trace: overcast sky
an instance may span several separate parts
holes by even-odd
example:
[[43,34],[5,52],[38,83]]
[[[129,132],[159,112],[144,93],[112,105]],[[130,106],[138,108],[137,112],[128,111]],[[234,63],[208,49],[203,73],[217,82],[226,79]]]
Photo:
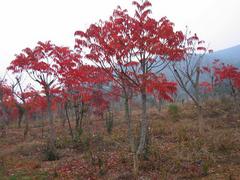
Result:
[[[105,20],[111,15],[114,8],[119,5],[130,10],[132,8],[131,4],[131,0],[80,0],[0,0],[0,72],[0,76],[4,73],[4,69],[9,65],[10,61],[14,58],[14,54],[19,53],[24,47],[34,47],[37,41],[42,41],[51,40],[55,43],[61,45],[73,46],[74,42],[74,37],[73,35],[76,30],[84,29],[89,25],[101,19]],[[152,0],[153,8],[153,16],[158,19],[166,15],[171,21],[175,23],[176,30],[184,30],[186,24],[192,32],[196,32],[200,38],[209,43],[212,49],[217,50],[226,48],[240,44],[240,25],[239,21],[240,15],[240,0],[203,0],[199,1],[195,0]]]

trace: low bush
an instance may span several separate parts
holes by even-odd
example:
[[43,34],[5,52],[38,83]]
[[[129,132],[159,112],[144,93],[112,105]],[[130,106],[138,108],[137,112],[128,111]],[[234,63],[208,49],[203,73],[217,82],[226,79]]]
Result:
[[113,125],[113,121],[114,117],[113,119],[113,113],[112,112],[108,112],[106,115],[105,119],[106,123],[107,132],[110,134],[112,133]]
[[179,120],[180,116],[180,111],[179,107],[175,104],[170,104],[168,107],[168,113],[171,119],[171,120],[175,121]]
[[43,160],[48,161],[52,161],[59,160],[60,157],[56,149],[57,148],[51,148],[50,144],[48,142],[43,148]]

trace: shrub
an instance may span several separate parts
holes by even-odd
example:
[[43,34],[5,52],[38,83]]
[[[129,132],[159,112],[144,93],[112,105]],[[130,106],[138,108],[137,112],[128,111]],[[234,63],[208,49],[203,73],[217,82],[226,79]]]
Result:
[[113,126],[113,113],[112,112],[108,112],[106,115],[105,119],[106,121],[106,125],[107,131],[110,135],[111,134]]
[[97,166],[99,171],[98,172],[99,175],[101,176],[105,175],[107,170],[106,167],[105,162],[102,156],[98,152],[92,151],[89,149],[86,153],[85,151],[83,158],[84,156],[85,160],[89,162],[89,164],[90,162],[92,166]]
[[88,150],[90,145],[90,140],[89,136],[84,135],[83,137],[82,135],[81,142],[81,143],[83,150]]
[[63,149],[69,146],[70,143],[71,145],[71,140],[69,138],[65,137],[60,137],[62,138],[57,138],[55,144],[57,149]]
[[106,170],[104,160],[100,157],[98,157],[98,162],[97,163],[99,170],[99,175],[102,176],[106,174]]
[[74,148],[78,148],[81,143],[81,139],[80,139],[83,132],[82,129],[77,129],[74,135],[73,142],[73,146]]
[[176,121],[179,119],[179,107],[175,104],[170,104],[168,107],[168,113],[171,119],[171,120]]
[[90,145],[90,137],[82,132],[82,130],[79,130],[74,137],[73,143],[73,147],[79,150],[84,151],[88,150]]
[[47,143],[43,148],[43,159],[47,161],[54,161],[59,159],[60,158],[58,153],[56,149],[51,148],[49,143]]
[[209,172],[209,163],[207,162],[203,162],[202,167],[202,174],[205,176],[207,176]]

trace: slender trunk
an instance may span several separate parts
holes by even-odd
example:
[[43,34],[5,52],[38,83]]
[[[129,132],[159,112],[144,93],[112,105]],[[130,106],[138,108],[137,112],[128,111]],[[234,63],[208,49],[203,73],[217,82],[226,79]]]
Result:
[[4,138],[5,136],[6,138],[6,123],[4,119],[4,116],[1,120],[0,125],[1,134],[0,137]]
[[146,139],[148,131],[148,126],[147,111],[147,107],[146,103],[147,99],[146,92],[144,89],[141,93],[142,103],[142,110],[141,125],[140,140],[137,152],[138,155],[144,154],[143,153],[146,147]]
[[62,125],[64,129],[66,122],[66,118],[63,118],[62,121]]
[[133,173],[135,177],[136,178],[138,174],[139,168],[139,161],[138,154],[135,152],[133,155]]
[[18,128],[21,128],[22,116],[20,115],[18,119]]
[[54,152],[55,152],[55,148],[56,134],[54,126],[54,121],[53,123],[54,119],[53,114],[51,108],[52,102],[51,104],[51,99],[49,95],[47,95],[47,107],[48,115],[50,126],[50,134],[49,141],[50,149]]
[[21,125],[23,117],[23,113],[22,112],[18,112],[20,113],[18,119],[18,128],[21,128]]
[[27,113],[25,113],[25,125],[24,134],[24,138],[25,140],[27,136],[29,131],[29,119]]
[[69,127],[70,133],[73,141],[74,137],[71,125],[68,112],[68,107],[66,102],[65,107],[65,111],[67,120]]
[[65,110],[66,102],[63,107],[61,105],[60,109],[61,107],[60,111],[61,110],[60,114],[62,122],[62,126],[65,127],[67,118],[66,115],[66,108]]
[[[234,106],[233,108],[235,112],[239,112],[240,108],[240,103],[239,102],[238,95],[239,91],[238,93],[237,89],[235,89],[231,80],[230,79],[231,92],[232,90],[231,94],[233,98]],[[236,129],[238,132],[238,123],[236,123]]]
[[6,129],[8,118],[8,116],[6,108],[7,107],[3,106],[5,105],[0,102],[0,104],[2,111],[2,118],[0,120],[0,127],[1,133],[0,137],[6,137]]
[[199,88],[197,85],[195,88],[196,93],[195,98],[196,96],[196,101],[195,103],[197,107],[198,113],[198,129],[200,134],[204,133],[203,132],[203,125],[204,127],[203,118],[203,111],[200,101]]
[[234,103],[235,103],[234,109],[237,113],[240,109],[240,105],[238,99],[238,93],[236,89],[235,89],[232,81],[230,80],[231,94],[233,98]]
[[129,99],[126,95],[125,98],[125,120],[127,121],[128,129],[128,136],[131,149],[132,152],[135,152],[135,145],[133,131],[132,121],[130,111],[129,103]]
[[162,108],[162,102],[160,98],[158,101],[158,111],[161,112]]
[[197,104],[195,105],[197,105],[198,113],[198,129],[200,134],[203,134],[204,127],[203,116],[203,110],[200,100],[199,86],[197,86],[196,89],[196,100]]
[[195,84],[195,91],[196,103],[198,111],[198,123],[199,133],[202,134],[203,132],[203,127],[204,125],[203,120],[203,116],[202,112],[203,114],[202,110],[203,110],[201,105],[200,98],[199,86],[200,74],[200,67],[197,67],[196,71],[197,71],[196,79]]
[[78,130],[80,125],[80,117],[79,108],[79,104],[77,103],[73,105],[75,106],[74,107],[75,119],[76,124],[75,125],[75,129]]
[[81,108],[80,121],[80,129],[82,129],[82,124],[84,113],[84,103],[82,101]]
[[125,119],[127,123],[128,127],[128,137],[131,150],[133,158],[133,173],[135,177],[137,177],[139,169],[139,166],[138,155],[136,151],[134,135],[133,131],[133,127],[132,122],[130,108],[129,103],[129,99],[127,95],[125,95],[124,100],[125,100],[124,104],[125,110]]

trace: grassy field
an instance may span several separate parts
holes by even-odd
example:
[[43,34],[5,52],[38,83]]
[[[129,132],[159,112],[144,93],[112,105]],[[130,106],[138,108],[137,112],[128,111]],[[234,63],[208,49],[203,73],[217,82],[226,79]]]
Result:
[[[140,171],[138,179],[164,179],[168,180],[183,179],[194,179],[225,180],[240,179],[240,113],[235,111],[231,103],[223,101],[215,101],[211,100],[206,102],[204,106],[203,127],[203,132],[199,133],[198,128],[197,113],[192,104],[174,105],[164,107],[160,113],[154,108],[150,108],[149,115],[151,126],[150,130],[151,136],[149,146],[145,156],[141,158]],[[127,128],[123,118],[123,112],[118,112],[114,117],[114,125],[112,133],[108,135],[105,125],[105,121],[92,118],[84,118],[88,122],[81,135],[76,135],[73,141],[70,137],[67,125],[64,128],[61,123],[56,120],[56,127],[58,136],[56,144],[59,156],[59,160],[55,161],[46,161],[47,154],[45,142],[45,138],[42,138],[42,132],[41,123],[32,121],[29,136],[24,141],[23,134],[23,128],[17,128],[15,124],[11,124],[7,131],[7,137],[0,140],[0,180],[24,180],[37,179],[41,180],[50,179],[124,179],[133,179],[132,170],[132,159],[127,137]],[[135,122],[135,129],[138,129],[138,122],[140,115],[140,110],[133,110],[133,118]],[[47,127],[45,127],[43,135],[47,136]]]

